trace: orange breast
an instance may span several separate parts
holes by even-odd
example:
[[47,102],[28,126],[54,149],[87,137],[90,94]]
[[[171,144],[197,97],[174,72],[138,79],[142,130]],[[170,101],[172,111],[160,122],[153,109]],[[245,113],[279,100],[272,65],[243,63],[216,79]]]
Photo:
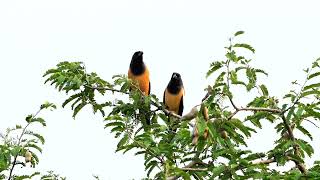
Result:
[[171,93],[167,91],[167,88],[165,91],[165,105],[166,105],[168,110],[171,111],[172,111],[177,114],[178,114],[179,110],[179,106],[180,106],[181,99],[184,95],[184,90],[182,90],[177,94],[171,94]]
[[140,89],[145,95],[149,95],[149,81],[150,83],[149,76],[149,72],[147,68],[146,68],[145,72],[142,74],[138,76],[133,75],[131,71],[130,70],[129,68],[128,74],[128,78],[137,83]]

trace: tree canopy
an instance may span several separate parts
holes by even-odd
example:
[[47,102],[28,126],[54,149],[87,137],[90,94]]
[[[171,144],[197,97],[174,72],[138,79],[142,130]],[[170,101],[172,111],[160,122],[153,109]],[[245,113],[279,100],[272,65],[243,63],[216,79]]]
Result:
[[[259,77],[269,75],[265,71],[250,64],[253,60],[241,54],[255,53],[255,49],[247,43],[237,42],[237,37],[243,35],[244,31],[237,31],[229,40],[228,44],[225,48],[225,59],[210,63],[206,77],[214,80],[205,89],[203,97],[200,104],[195,104],[191,111],[180,116],[167,110],[160,98],[153,94],[146,96],[137,88],[130,91],[130,87],[136,85],[125,75],[114,75],[112,81],[107,81],[94,72],[87,72],[86,68],[82,62],[61,62],[54,68],[47,70],[43,76],[46,78],[45,82],[53,86],[59,91],[68,95],[67,99],[62,103],[62,107],[71,106],[74,118],[86,106],[91,106],[94,113],[99,113],[104,117],[105,127],[119,140],[116,146],[118,152],[134,151],[136,155],[143,155],[146,174],[146,179],[236,179],[281,179],[320,178],[320,161],[315,161],[312,167],[306,167],[304,158],[312,156],[314,150],[310,143],[313,139],[312,132],[309,132],[305,126],[306,121],[316,126],[315,122],[319,120],[320,116],[319,100],[320,96],[320,85],[319,81],[320,69],[320,58],[314,61],[310,67],[305,69],[306,78],[304,82],[292,82],[297,88],[288,91],[284,97],[275,97],[269,94],[267,86],[259,82]],[[0,177],[9,177],[16,163],[17,156],[24,156],[26,152],[33,148],[41,152],[41,148],[35,143],[33,139],[22,141],[22,134],[16,143],[8,143],[7,136],[3,136],[3,142],[0,146],[1,150],[0,163]],[[254,135],[257,129],[268,128],[263,126],[261,122],[266,120],[274,124],[278,137],[272,149],[267,149],[263,152],[254,152],[248,150],[246,141]],[[22,133],[31,135],[44,144],[44,139],[41,135],[25,130],[33,122],[45,123],[43,119],[35,117],[37,113],[26,118],[28,124],[23,128],[17,125],[15,129],[22,129]],[[239,96],[235,88],[244,88],[247,94],[254,94],[254,98],[250,99],[246,105],[234,101],[234,97]],[[285,166],[288,161],[295,164],[289,171],[282,171],[270,167],[271,162],[279,166]],[[151,125],[146,124],[141,113],[141,109],[151,114]],[[32,165],[36,164],[39,160],[32,150]],[[45,104],[40,108],[56,107],[51,104]],[[178,124],[177,130],[172,132],[172,126]],[[295,136],[298,132],[304,134],[303,138]],[[247,112],[240,115],[239,112]],[[10,128],[6,134],[10,134]]]

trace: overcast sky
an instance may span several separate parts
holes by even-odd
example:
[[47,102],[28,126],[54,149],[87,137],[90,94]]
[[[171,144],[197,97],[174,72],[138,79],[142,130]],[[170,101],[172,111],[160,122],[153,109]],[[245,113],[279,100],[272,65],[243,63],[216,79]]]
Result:
[[[102,1],[60,0],[51,1],[43,0],[0,0],[0,72],[1,82],[0,95],[1,99],[0,108],[1,115],[0,132],[10,126],[23,122],[26,115],[36,111],[41,103],[47,100],[59,105],[58,110],[42,114],[49,125],[42,131],[46,139],[38,170],[53,170],[71,179],[92,179],[92,174],[98,175],[103,179],[139,179],[145,175],[142,157],[136,157],[131,154],[114,153],[117,142],[108,130],[103,129],[102,116],[93,116],[89,108],[81,112],[75,120],[71,119],[72,113],[69,107],[63,110],[60,106],[66,96],[62,95],[49,86],[43,84],[42,74],[49,68],[53,67],[61,61],[84,61],[88,71],[94,71],[109,81],[114,74],[126,74],[133,51],[144,50],[145,61],[151,73],[152,92],[162,99],[163,91],[174,71],[181,74],[186,89],[185,104],[185,113],[199,103],[204,94],[203,88],[211,81],[205,79],[205,74],[211,61],[223,58],[225,46],[229,37],[239,29],[247,32],[240,39],[256,48],[253,65],[266,70],[270,76],[262,80],[270,89],[270,94],[281,97],[290,89],[290,82],[296,79],[300,80],[304,78],[302,69],[309,66],[311,62],[320,56],[320,23],[319,4],[314,1],[238,1],[212,1],[164,0],[160,1],[144,0],[135,1],[131,0]],[[273,142],[277,136],[268,134],[274,132],[272,128],[267,128],[248,141],[255,151],[266,151],[273,147]],[[316,156],[319,160],[320,138],[319,129],[309,128],[315,135]],[[241,100],[247,97],[239,94]],[[314,161],[308,160],[308,165]]]

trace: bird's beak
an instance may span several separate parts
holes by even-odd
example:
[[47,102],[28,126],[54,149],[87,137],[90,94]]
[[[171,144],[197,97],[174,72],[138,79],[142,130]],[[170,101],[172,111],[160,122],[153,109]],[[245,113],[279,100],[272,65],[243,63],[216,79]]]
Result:
[[139,52],[139,56],[142,56],[143,54],[143,52]]

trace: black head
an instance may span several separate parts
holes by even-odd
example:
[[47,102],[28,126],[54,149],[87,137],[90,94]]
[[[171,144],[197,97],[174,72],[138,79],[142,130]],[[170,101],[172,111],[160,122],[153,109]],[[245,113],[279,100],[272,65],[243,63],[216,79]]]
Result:
[[181,75],[178,73],[174,72],[172,75],[171,79],[167,87],[170,93],[178,93],[183,86],[183,81],[182,83]]
[[143,53],[142,51],[138,51],[133,54],[132,59],[130,64],[130,68],[133,74],[135,75],[139,75],[143,73],[145,69],[145,66],[143,60]]

